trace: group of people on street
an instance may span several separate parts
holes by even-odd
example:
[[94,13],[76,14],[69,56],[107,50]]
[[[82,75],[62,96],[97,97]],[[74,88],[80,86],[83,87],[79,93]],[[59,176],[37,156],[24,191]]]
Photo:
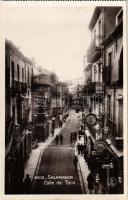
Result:
[[18,184],[17,187],[17,193],[20,194],[30,194],[31,192],[32,186],[32,182],[30,178],[29,174],[26,174],[26,176],[24,180],[22,179],[20,179]]
[[72,143],[76,141],[77,139],[77,132],[75,131],[76,132],[71,132],[70,135],[70,143]]
[[59,122],[59,127],[62,128],[63,122],[61,119]]
[[61,146],[63,143],[63,136],[61,132],[60,135],[56,135],[55,140],[57,146],[59,142],[60,141]]
[[104,189],[102,183],[101,185],[100,177],[98,173],[95,173],[91,171],[90,172],[87,178],[88,184],[89,193],[92,194],[92,193],[96,194],[100,193],[98,194],[105,193],[105,187]]
[[82,154],[81,155],[84,153],[85,145],[78,143],[77,146],[78,155]]

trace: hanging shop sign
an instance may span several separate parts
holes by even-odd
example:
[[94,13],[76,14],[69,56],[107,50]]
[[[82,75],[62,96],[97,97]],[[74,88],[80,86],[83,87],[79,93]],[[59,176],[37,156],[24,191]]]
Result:
[[91,151],[91,155],[93,156],[97,156],[101,155],[100,152],[96,151]]
[[113,168],[113,164],[111,163],[109,164],[102,164],[102,168],[105,169],[112,169]]
[[107,149],[107,146],[105,142],[101,140],[97,141],[96,141],[94,145],[94,149],[99,152],[102,152]]
[[91,126],[95,126],[97,123],[97,118],[95,114],[89,113],[91,114],[87,114],[84,119],[85,123]]

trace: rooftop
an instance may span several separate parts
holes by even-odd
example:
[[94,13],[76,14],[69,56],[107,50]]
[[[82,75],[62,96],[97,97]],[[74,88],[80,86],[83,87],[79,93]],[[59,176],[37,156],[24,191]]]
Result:
[[5,41],[5,47],[10,48],[14,53],[15,51],[15,54],[21,58],[25,63],[30,63],[28,64],[32,65],[32,62],[28,57],[24,56],[17,46],[16,45],[15,46],[13,42],[7,39]]
[[92,30],[95,25],[96,22],[103,8],[104,7],[96,7],[94,11],[91,19],[89,25],[89,27],[88,27],[90,31]]

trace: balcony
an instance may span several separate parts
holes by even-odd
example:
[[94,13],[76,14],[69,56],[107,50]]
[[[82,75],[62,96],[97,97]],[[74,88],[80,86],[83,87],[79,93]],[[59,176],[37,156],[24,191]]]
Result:
[[12,83],[11,92],[11,96],[15,96],[19,94],[21,90],[21,83],[18,81],[13,81]]
[[94,94],[96,90],[96,84],[93,82],[89,83],[86,87],[86,94],[91,95],[89,94]]
[[107,127],[109,127],[112,133],[112,136],[115,137],[117,136],[117,124],[113,122],[110,118],[107,118]]
[[11,90],[11,96],[15,96],[21,93],[25,94],[26,92],[27,94],[27,85],[28,84],[17,81],[13,81],[12,83],[12,87],[10,88]]
[[27,94],[27,84],[25,83],[21,83],[21,93],[25,94],[26,92]]
[[103,86],[102,82],[96,82],[95,88],[96,92],[96,94],[100,94],[99,95],[103,94]]
[[107,84],[108,86],[110,84],[111,80],[111,66],[105,66],[103,69],[103,83]]
[[89,48],[87,52],[87,61],[88,63],[92,63],[96,61],[97,59],[101,57],[101,49],[100,45],[102,40],[102,36],[100,35],[95,38],[97,39],[93,39]]
[[47,87],[51,87],[52,85],[50,78],[50,76],[46,74],[41,74],[39,75],[34,77],[33,79],[33,83],[34,87],[37,86],[37,87],[42,86]]
[[115,41],[121,34],[122,36],[123,30],[123,21],[120,21],[120,22],[114,29],[108,37],[104,39],[103,44],[105,47],[112,43],[113,41],[113,37]]

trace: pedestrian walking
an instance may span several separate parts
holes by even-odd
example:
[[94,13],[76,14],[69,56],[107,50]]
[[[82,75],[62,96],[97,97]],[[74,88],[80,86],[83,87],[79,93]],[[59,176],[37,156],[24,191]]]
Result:
[[83,146],[84,145],[80,144],[80,154],[83,154]]
[[94,181],[93,178],[93,174],[90,172],[87,178],[88,184],[88,188],[91,195],[93,190],[94,189],[93,182]]
[[81,135],[79,135],[78,138],[79,141],[81,139]]
[[84,152],[84,158],[87,163],[87,160],[88,152],[86,148],[85,147],[83,154]]
[[62,128],[63,123],[61,119],[59,122],[59,127]]
[[55,129],[55,118],[53,118],[52,121],[52,129]]
[[73,132],[73,143],[75,140],[75,132]]
[[97,174],[96,172],[94,185],[94,190],[95,194],[98,194],[99,188],[99,182],[100,180],[98,172]]
[[74,142],[74,132],[71,133],[72,137],[72,142]]
[[84,127],[85,126],[81,125],[81,131],[83,131]]
[[78,156],[80,153],[80,144],[78,142],[77,146]]
[[74,135],[74,139],[76,142],[77,138],[77,132],[75,130]]
[[64,135],[60,134],[60,142],[62,145],[63,141],[63,136]]
[[24,182],[25,192],[27,194],[29,194],[31,190],[32,186],[32,184],[29,174],[26,174],[26,177]]
[[77,163],[78,161],[77,156],[74,156],[73,165],[74,163],[75,170],[77,170]]
[[70,143],[72,143],[72,133],[70,133]]
[[53,137],[54,135],[54,131],[55,129],[53,127],[51,131],[52,135]]
[[56,140],[56,145],[58,145],[59,139],[58,135],[56,135],[55,142]]

